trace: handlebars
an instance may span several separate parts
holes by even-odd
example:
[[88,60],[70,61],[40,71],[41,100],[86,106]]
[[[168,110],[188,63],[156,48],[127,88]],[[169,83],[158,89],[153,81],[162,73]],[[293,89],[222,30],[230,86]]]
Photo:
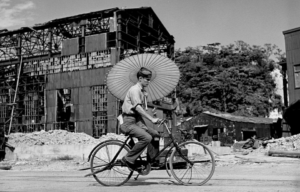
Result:
[[161,120],[158,124],[158,126],[160,126],[164,123],[168,121],[167,119],[161,119]]

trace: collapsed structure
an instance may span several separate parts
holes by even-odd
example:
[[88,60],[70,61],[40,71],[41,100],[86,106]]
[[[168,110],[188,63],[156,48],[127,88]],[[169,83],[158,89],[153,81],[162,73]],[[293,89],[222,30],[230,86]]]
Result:
[[[42,130],[64,129],[70,131],[83,132],[96,138],[108,133],[118,133],[116,117],[119,115],[121,103],[107,91],[105,80],[106,75],[110,68],[119,61],[131,55],[142,53],[151,53],[160,54],[172,59],[174,51],[174,38],[167,30],[154,12],[151,7],[140,7],[142,8],[126,9],[115,8],[53,20],[45,23],[10,31],[6,30],[0,30],[0,128],[5,129],[6,133],[15,132],[30,132]],[[172,117],[171,109],[173,102],[171,98],[165,98],[155,104],[159,106],[157,114]]]

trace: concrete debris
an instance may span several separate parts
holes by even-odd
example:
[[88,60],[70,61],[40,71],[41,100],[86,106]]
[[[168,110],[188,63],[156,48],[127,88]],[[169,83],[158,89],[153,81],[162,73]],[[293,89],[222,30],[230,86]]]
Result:
[[264,141],[259,140],[259,147],[256,149],[251,149],[253,148],[247,149],[242,149],[244,142],[239,142],[235,143],[232,147],[233,151],[233,153],[239,153],[242,155],[248,155],[248,154],[257,156],[264,155],[269,155],[268,153],[270,150],[291,152],[300,151],[300,134],[296,135],[295,135],[288,137],[284,137],[276,139],[272,139]]
[[274,150],[270,150],[268,153],[269,156],[273,156],[286,157],[294,157],[299,158],[300,156],[300,151],[282,151]]
[[[266,149],[269,150],[274,150],[291,151],[300,151],[300,134],[299,134],[288,137],[286,137],[275,139],[273,139],[265,141],[266,145],[267,143]],[[260,148],[262,148],[261,146]]]
[[105,135],[101,136],[98,140],[97,138],[97,144],[100,142],[108,140],[116,140],[125,141],[127,137],[125,135],[121,134],[120,135],[112,133],[107,133],[107,135]]
[[78,133],[70,132],[63,130],[51,130],[49,131],[43,131],[28,133],[13,133],[9,135],[8,143],[11,145],[16,147],[20,145],[30,145],[28,146],[37,145],[65,145],[84,144],[82,145],[89,144],[95,144],[95,145],[103,141],[108,140],[114,139],[121,140],[125,140],[125,136],[123,135],[119,135],[111,133],[107,133],[109,134],[103,136],[98,139],[94,138],[91,136],[84,133]]

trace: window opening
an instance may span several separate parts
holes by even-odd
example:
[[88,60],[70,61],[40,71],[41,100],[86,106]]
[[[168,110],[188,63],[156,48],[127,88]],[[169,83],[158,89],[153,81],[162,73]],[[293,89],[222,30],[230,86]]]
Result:
[[296,65],[295,67],[294,65],[294,69],[295,83],[295,88],[300,88],[300,65]]

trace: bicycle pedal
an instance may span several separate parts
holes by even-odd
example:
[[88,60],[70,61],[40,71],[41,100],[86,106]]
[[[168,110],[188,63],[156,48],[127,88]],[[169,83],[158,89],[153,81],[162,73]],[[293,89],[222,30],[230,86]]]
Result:
[[136,166],[136,171],[145,169],[145,166],[138,166],[137,168]]

